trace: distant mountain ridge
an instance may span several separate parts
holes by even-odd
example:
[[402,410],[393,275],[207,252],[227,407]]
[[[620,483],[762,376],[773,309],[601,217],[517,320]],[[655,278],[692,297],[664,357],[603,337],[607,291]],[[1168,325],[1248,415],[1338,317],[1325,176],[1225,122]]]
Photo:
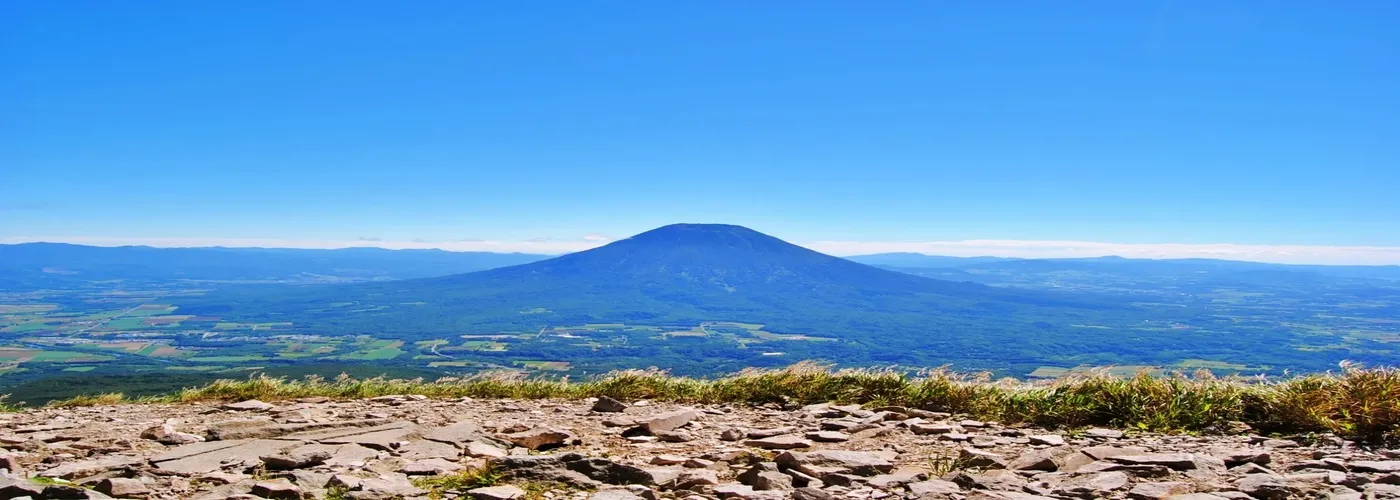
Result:
[[[715,320],[761,324],[769,331],[815,335],[844,341],[820,343],[820,356],[861,363],[925,363],[931,353],[950,348],[999,361],[1025,358],[1027,351],[1063,349],[1065,345],[1092,351],[1103,337],[1095,332],[1026,338],[1025,331],[1048,333],[1103,315],[1121,315],[1132,307],[1114,298],[992,287],[972,283],[937,280],[881,269],[813,251],[740,226],[712,224],[676,224],[649,231],[593,249],[527,264],[443,277],[309,288],[252,294],[218,293],[181,303],[181,312],[249,322],[290,321],[307,332],[355,332],[408,340],[450,338],[458,335],[537,331],[544,327],[606,323],[692,326]],[[330,308],[326,304],[349,302],[372,312],[352,315]]]
[[[949,268],[966,270],[975,269],[985,270],[1056,271],[1083,270],[1101,272],[1134,273],[1246,272],[1303,273],[1334,277],[1400,280],[1400,265],[1318,265],[1282,264],[1216,259],[1147,259],[1112,256],[1081,258],[1056,258],[1034,259],[988,257],[958,257],[930,255],[915,253],[885,253],[846,257],[853,261],[888,268]],[[915,274],[940,277],[942,274],[922,271]]]
[[514,253],[454,252],[439,250],[391,250],[376,248],[317,249],[199,247],[193,248],[159,248],[144,246],[100,247],[59,243],[26,243],[0,246],[0,287],[11,289],[73,286],[96,280],[306,280],[310,279],[341,280],[408,279],[468,272],[541,260],[549,256]]

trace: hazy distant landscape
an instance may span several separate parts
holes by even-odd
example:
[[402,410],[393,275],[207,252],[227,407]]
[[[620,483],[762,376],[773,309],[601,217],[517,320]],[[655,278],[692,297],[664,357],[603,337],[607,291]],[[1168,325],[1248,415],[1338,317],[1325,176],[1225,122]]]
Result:
[[811,358],[845,366],[951,367],[1025,378],[1055,377],[1094,366],[1116,366],[1118,371],[1210,369],[1218,373],[1273,374],[1334,369],[1341,360],[1390,365],[1400,359],[1400,275],[1395,266],[1294,266],[1210,260],[1040,259],[962,258],[889,253],[844,259],[823,255],[738,226],[675,224],[598,248],[554,258],[541,255],[359,249],[338,250],[105,248],[50,244],[0,245],[0,390],[28,401],[120,386],[129,393],[169,389],[257,371],[285,374],[437,376],[506,369],[541,375],[589,375],[622,368],[662,367],[686,375],[717,375],[752,366],[780,366]]

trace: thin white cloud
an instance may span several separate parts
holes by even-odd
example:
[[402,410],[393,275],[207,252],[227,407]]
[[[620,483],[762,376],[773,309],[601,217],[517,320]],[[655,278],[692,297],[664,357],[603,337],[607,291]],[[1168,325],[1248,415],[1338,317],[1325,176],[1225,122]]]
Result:
[[245,238],[157,237],[100,237],[77,236],[73,237],[0,237],[0,243],[53,242],[98,246],[115,246],[138,245],[173,248],[182,247],[247,247],[329,249],[367,247],[374,247],[390,249],[439,249],[453,251],[517,252],[543,254],[560,254],[578,251],[603,245],[607,241],[593,241],[585,239],[568,240],[541,238],[523,241],[504,241],[473,239],[450,241],[427,241],[421,240],[399,241],[363,238],[348,240]]
[[810,248],[835,255],[843,256],[893,252],[909,252],[937,255],[970,257],[983,256],[1034,258],[1072,258],[1114,256],[1156,259],[1202,258],[1295,264],[1381,265],[1400,264],[1400,247],[1368,246],[1278,245],[1206,244],[1137,244],[1075,241],[966,240],[962,241],[896,242],[819,241],[806,245]]
[[[806,247],[829,254],[843,256],[893,252],[907,252],[951,256],[986,256],[1032,258],[1064,258],[1114,256],[1160,259],[1187,258],[1205,258],[1298,264],[1400,265],[1400,247],[1371,246],[1197,244],[1136,244],[1076,241],[965,240],[960,241],[900,242],[842,241],[819,241],[802,244]],[[142,245],[158,247],[229,247],[312,248],[325,249],[359,247],[376,247],[392,249],[439,249],[453,251],[515,252],[545,254],[563,254],[602,246],[612,240],[601,235],[591,234],[577,239],[540,238],[521,241],[466,239],[452,241],[330,240],[250,238],[134,237],[0,237],[0,243],[19,243],[41,241],[103,246]]]

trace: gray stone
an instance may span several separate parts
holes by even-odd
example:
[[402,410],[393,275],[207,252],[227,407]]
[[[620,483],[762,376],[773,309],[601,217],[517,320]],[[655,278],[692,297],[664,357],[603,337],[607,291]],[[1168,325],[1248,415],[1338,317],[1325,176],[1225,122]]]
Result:
[[255,482],[250,491],[253,495],[269,499],[280,500],[300,500],[302,497],[302,492],[300,488],[286,479],[273,479]]
[[138,479],[126,478],[109,478],[107,479],[102,479],[93,489],[119,499],[143,499],[151,494],[151,489]]
[[1096,460],[1102,460],[1116,456],[1131,455],[1141,455],[1149,452],[1146,448],[1131,446],[1124,446],[1120,447],[1110,446],[1094,446],[1081,449],[1080,452]]
[[966,472],[959,473],[952,477],[953,482],[967,489],[976,489],[1010,491],[1018,491],[1026,487],[1027,481],[1018,474],[1012,471],[1000,469],[986,471],[980,474],[970,474]]
[[674,455],[663,455],[654,456],[649,462],[650,464],[663,466],[678,465],[685,463],[688,459],[686,457]]
[[1055,500],[1054,497],[1050,497],[1025,493],[1009,491],[974,491],[965,496],[965,500]]
[[43,486],[23,478],[11,477],[0,477],[0,498],[12,498],[31,497],[38,498],[43,490]]
[[719,437],[722,441],[726,441],[730,442],[737,441],[744,439],[747,433],[741,429],[731,428],[722,431]]
[[1382,499],[1400,499],[1400,486],[1388,484],[1371,484],[1366,486],[1365,491],[1367,498]]
[[1129,484],[1129,476],[1122,472],[1113,472],[1105,472],[1076,476],[1062,483],[1054,489],[1055,493],[1068,496],[1074,496],[1084,498],[1101,498],[1109,496],[1113,491],[1124,488]]
[[454,460],[460,457],[461,452],[455,445],[425,439],[412,441],[399,446],[395,450],[395,454],[407,460],[419,460],[431,458],[438,458]]
[[314,437],[319,433],[312,433],[308,435],[294,434],[286,437],[290,438],[299,436],[303,439],[316,440],[325,444],[355,444],[376,450],[389,451],[393,450],[398,443],[415,440],[421,436],[420,430],[417,426],[407,422],[398,422],[391,424],[366,428],[346,429],[339,429],[326,432],[324,437]]
[[671,477],[657,477],[655,469],[650,470],[631,465],[614,462],[603,458],[585,458],[565,462],[564,467],[571,471],[579,473],[593,480],[609,484],[637,484],[650,485],[663,483],[678,476],[679,471],[669,475]]
[[469,496],[476,500],[514,500],[522,498],[526,495],[525,491],[516,486],[508,485],[496,486],[471,489],[466,492]]
[[818,431],[816,432],[810,432],[805,435],[806,438],[816,442],[831,443],[844,442],[849,440],[850,436],[840,432],[832,431]]
[[1003,457],[997,454],[990,452],[972,448],[962,448],[959,454],[958,463],[961,467],[991,469],[1004,469],[1007,465]]
[[366,495],[379,498],[401,498],[418,496],[428,493],[424,489],[414,486],[407,476],[402,474],[381,474],[377,477],[360,479],[357,492],[362,492]]
[[1032,445],[1060,446],[1064,446],[1065,442],[1062,436],[1056,435],[1032,435],[1027,437]]
[[1295,448],[1299,446],[1298,442],[1292,440],[1282,439],[1267,439],[1262,442],[1263,447],[1274,448]]
[[779,464],[772,462],[759,462],[752,465],[746,470],[736,476],[736,480],[745,485],[752,486],[758,475],[764,472],[780,472]]
[[241,411],[266,411],[275,408],[275,405],[257,400],[247,400],[235,403],[226,404],[222,406],[223,409]]
[[456,422],[440,427],[434,427],[423,432],[424,440],[457,445],[461,447],[473,441],[479,441],[495,445],[504,445],[500,441],[494,440],[482,432],[482,427],[477,426],[476,422],[466,422]]
[[149,439],[167,445],[179,445],[205,441],[204,437],[197,435],[178,431],[170,421],[161,425],[150,428],[141,433],[142,439]]
[[606,427],[630,427],[638,424],[634,418],[623,416],[617,416],[619,417],[610,418],[602,420],[601,423]]
[[488,443],[477,441],[466,442],[464,449],[464,454],[470,457],[481,458],[499,458],[507,456],[507,451]]
[[312,467],[324,463],[331,458],[332,454],[328,451],[316,449],[298,449],[276,454],[261,456],[260,459],[268,470],[288,470]]
[[471,442],[479,442],[499,447],[509,446],[506,442],[492,438],[484,434],[476,423],[468,421],[459,421],[451,424],[426,430],[422,434],[423,439],[450,444],[460,447],[464,447]]
[[1157,454],[1123,455],[1109,457],[1108,460],[1121,464],[1134,465],[1160,465],[1175,470],[1189,470],[1197,468],[1197,457],[1184,453],[1161,453]]
[[760,439],[794,433],[797,429],[795,427],[789,426],[748,431],[747,437],[751,439]]
[[1087,437],[1101,439],[1117,439],[1123,437],[1123,432],[1119,430],[1098,428],[1091,428],[1083,431],[1083,434]]
[[952,433],[956,428],[948,424],[938,423],[921,423],[908,426],[910,431],[917,435],[944,434]]
[[1014,470],[1026,470],[1047,471],[1052,472],[1058,470],[1058,465],[1055,460],[1055,456],[1050,450],[1029,450],[1006,464],[1006,468]]
[[821,478],[826,471],[813,471],[812,467],[828,467],[843,470],[859,476],[871,476],[894,471],[894,466],[884,454],[872,452],[837,450],[821,450],[809,452],[786,451],[778,455],[775,460],[781,468],[794,468],[808,475]]
[[243,463],[249,466],[259,463],[256,457],[275,454],[283,450],[301,444],[294,441],[254,439],[248,440],[214,441],[184,445],[150,459],[158,469],[167,472],[186,474],[202,474],[219,470],[224,463]]
[[884,489],[891,489],[908,484],[925,480],[929,476],[925,472],[913,470],[901,470],[886,474],[881,474],[867,478],[866,483],[874,487]]
[[683,409],[654,416],[643,420],[639,420],[639,427],[647,433],[655,433],[661,431],[670,431],[680,427],[688,423],[698,417],[698,413],[693,410]]
[[694,438],[690,433],[683,430],[675,430],[671,431],[660,431],[653,433],[653,436],[664,442],[676,443],[692,441]]
[[548,449],[564,445],[574,437],[570,433],[552,429],[539,428],[503,436],[509,441],[517,446],[533,450]]
[[594,404],[592,405],[591,410],[595,412],[616,413],[624,412],[628,407],[626,404],[613,398],[606,396],[600,396]]
[[764,449],[769,449],[784,450],[802,448],[810,448],[813,443],[798,436],[785,435],[758,439],[751,439],[744,442],[746,446],[754,447]]
[[110,499],[111,497],[98,491],[86,489],[75,485],[63,484],[52,484],[45,487],[38,498],[46,500],[54,500],[61,499],[65,500],[88,499]]
[[399,471],[408,475],[438,475],[457,471],[463,469],[463,466],[454,462],[440,458],[429,458],[405,464]]
[[587,500],[643,500],[641,497],[626,489],[618,488],[610,488],[597,491],[589,496]]
[[0,453],[0,469],[13,475],[22,477],[26,475],[24,467],[21,464],[18,456],[8,453]]
[[210,440],[225,440],[271,438],[299,432],[314,430],[316,428],[309,428],[304,424],[279,424],[266,417],[259,418],[226,420],[208,424],[206,434]]
[[1350,469],[1357,472],[1386,473],[1400,472],[1400,461],[1354,461],[1349,463]]
[[1294,490],[1278,477],[1264,474],[1253,474],[1244,477],[1236,483],[1236,487],[1242,492],[1254,498],[1265,500],[1282,500],[1290,498]]
[[1192,487],[1190,483],[1182,482],[1142,482],[1133,487],[1128,493],[1128,497],[1135,500],[1159,500],[1169,498],[1180,498],[1176,495],[1184,495],[1192,492]]
[[1210,451],[1210,455],[1220,459],[1228,466],[1237,466],[1246,463],[1254,463],[1260,465],[1266,465],[1270,463],[1271,459],[1271,455],[1266,451],[1243,448],[1241,449],[1214,449]]
[[546,455],[512,455],[490,461],[493,468],[513,478],[549,482],[557,482],[584,488],[598,488],[602,483],[576,471],[566,468],[567,463],[584,460],[584,456],[574,453]]
[[905,485],[909,492],[915,496],[934,495],[943,495],[961,493],[961,490],[957,484],[949,481],[935,479],[931,480],[910,483]]
[[71,479],[89,476],[112,469],[138,464],[144,461],[137,457],[122,455],[108,455],[88,459],[62,463],[39,473],[40,477]]
[[755,490],[762,491],[789,491],[793,489],[793,481],[791,477],[780,472],[772,471],[764,471],[755,475],[752,486]]
[[691,469],[680,473],[674,482],[677,489],[690,489],[707,486],[713,486],[719,484],[718,475],[716,471],[707,469]]
[[831,494],[821,489],[813,487],[802,487],[794,490],[790,495],[792,500],[833,500],[835,497]]

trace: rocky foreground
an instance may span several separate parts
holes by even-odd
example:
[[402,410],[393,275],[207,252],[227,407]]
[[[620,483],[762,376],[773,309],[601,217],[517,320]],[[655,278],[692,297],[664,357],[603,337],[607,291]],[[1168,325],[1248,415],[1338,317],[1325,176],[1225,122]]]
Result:
[[601,401],[435,400],[409,395],[338,403],[314,398],[274,404],[252,401],[229,404],[131,405],[36,410],[0,415],[0,498],[268,498],[272,499],[351,498],[600,499],[986,499],[1087,498],[1176,499],[1400,498],[1400,453],[1324,436],[1303,441],[1251,435],[1246,427],[1229,436],[1175,436],[1096,429],[1060,432],[968,420],[953,415],[902,408],[818,405],[796,408],[733,406],[683,406],[665,403]]

